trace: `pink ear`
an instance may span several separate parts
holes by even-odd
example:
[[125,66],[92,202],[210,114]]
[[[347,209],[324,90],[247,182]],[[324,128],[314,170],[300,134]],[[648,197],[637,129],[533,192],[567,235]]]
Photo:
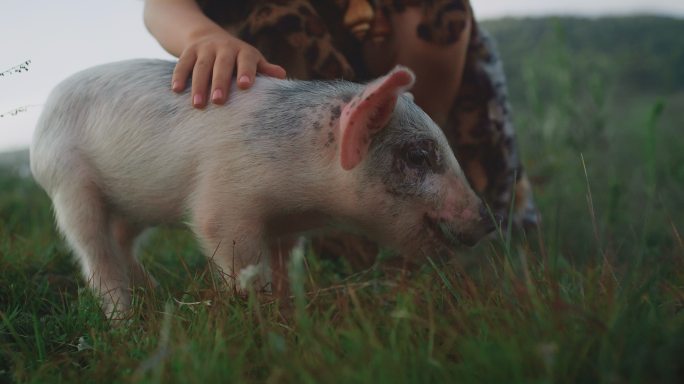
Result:
[[410,88],[415,80],[414,74],[407,68],[398,66],[385,76],[374,81],[366,86],[363,92],[352,99],[343,109],[340,121],[341,136],[340,147],[340,159],[343,169],[350,170],[359,164],[368,151],[371,135],[382,129],[389,121],[394,110],[399,95]]

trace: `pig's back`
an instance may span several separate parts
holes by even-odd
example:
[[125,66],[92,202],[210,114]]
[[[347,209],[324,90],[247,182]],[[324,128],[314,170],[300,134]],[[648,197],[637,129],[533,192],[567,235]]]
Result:
[[170,90],[171,76],[175,63],[158,60],[135,60],[99,66],[80,72],[61,83],[50,96],[37,127],[32,145],[32,169],[38,180],[48,191],[65,178],[63,173],[75,168],[69,162],[86,162],[97,182],[108,195],[114,205],[133,210],[151,220],[163,220],[171,212],[175,217],[183,211],[185,202],[191,190],[201,158],[219,144],[226,151],[238,151],[241,132],[237,125],[242,115],[249,112],[256,103],[248,101],[247,92],[231,92],[232,99],[228,105],[220,107],[209,106],[207,111],[196,110],[191,106],[189,93],[176,94]]

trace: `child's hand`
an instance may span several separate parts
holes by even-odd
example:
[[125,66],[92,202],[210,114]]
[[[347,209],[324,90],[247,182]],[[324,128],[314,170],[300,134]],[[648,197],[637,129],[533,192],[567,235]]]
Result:
[[233,73],[236,72],[237,86],[241,89],[248,89],[253,83],[257,72],[277,78],[285,78],[286,72],[282,67],[269,63],[257,49],[223,30],[216,29],[198,36],[182,51],[172,77],[172,89],[177,92],[184,91],[187,80],[192,75],[192,87],[191,94],[193,107],[200,108],[206,106],[210,96],[212,102],[216,104],[223,104],[227,100]]

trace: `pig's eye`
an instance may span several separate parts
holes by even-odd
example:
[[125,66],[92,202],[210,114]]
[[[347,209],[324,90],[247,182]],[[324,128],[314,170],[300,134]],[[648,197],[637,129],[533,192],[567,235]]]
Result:
[[403,157],[406,164],[411,168],[424,169],[430,169],[436,172],[440,166],[441,161],[440,161],[436,146],[434,142],[430,140],[420,140],[422,141],[413,142],[405,146],[403,152]]
[[430,161],[430,155],[426,149],[420,148],[410,148],[406,154],[406,158],[407,164],[413,167],[420,168],[426,168],[431,166]]
[[427,170],[436,173],[441,173],[444,169],[443,163],[436,143],[429,139],[422,139],[424,140],[409,141],[395,147],[395,164],[403,169],[406,167],[417,170],[424,174]]

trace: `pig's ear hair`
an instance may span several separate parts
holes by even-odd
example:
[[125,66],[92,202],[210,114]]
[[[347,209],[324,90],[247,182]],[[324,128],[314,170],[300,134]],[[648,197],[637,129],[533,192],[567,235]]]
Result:
[[341,134],[340,147],[340,159],[343,169],[350,170],[359,164],[368,151],[371,135],[377,132],[387,125],[393,113],[398,97],[412,86],[415,80],[414,73],[405,67],[398,66],[388,74],[366,85],[362,93],[356,96],[344,107],[340,120],[340,130]]

